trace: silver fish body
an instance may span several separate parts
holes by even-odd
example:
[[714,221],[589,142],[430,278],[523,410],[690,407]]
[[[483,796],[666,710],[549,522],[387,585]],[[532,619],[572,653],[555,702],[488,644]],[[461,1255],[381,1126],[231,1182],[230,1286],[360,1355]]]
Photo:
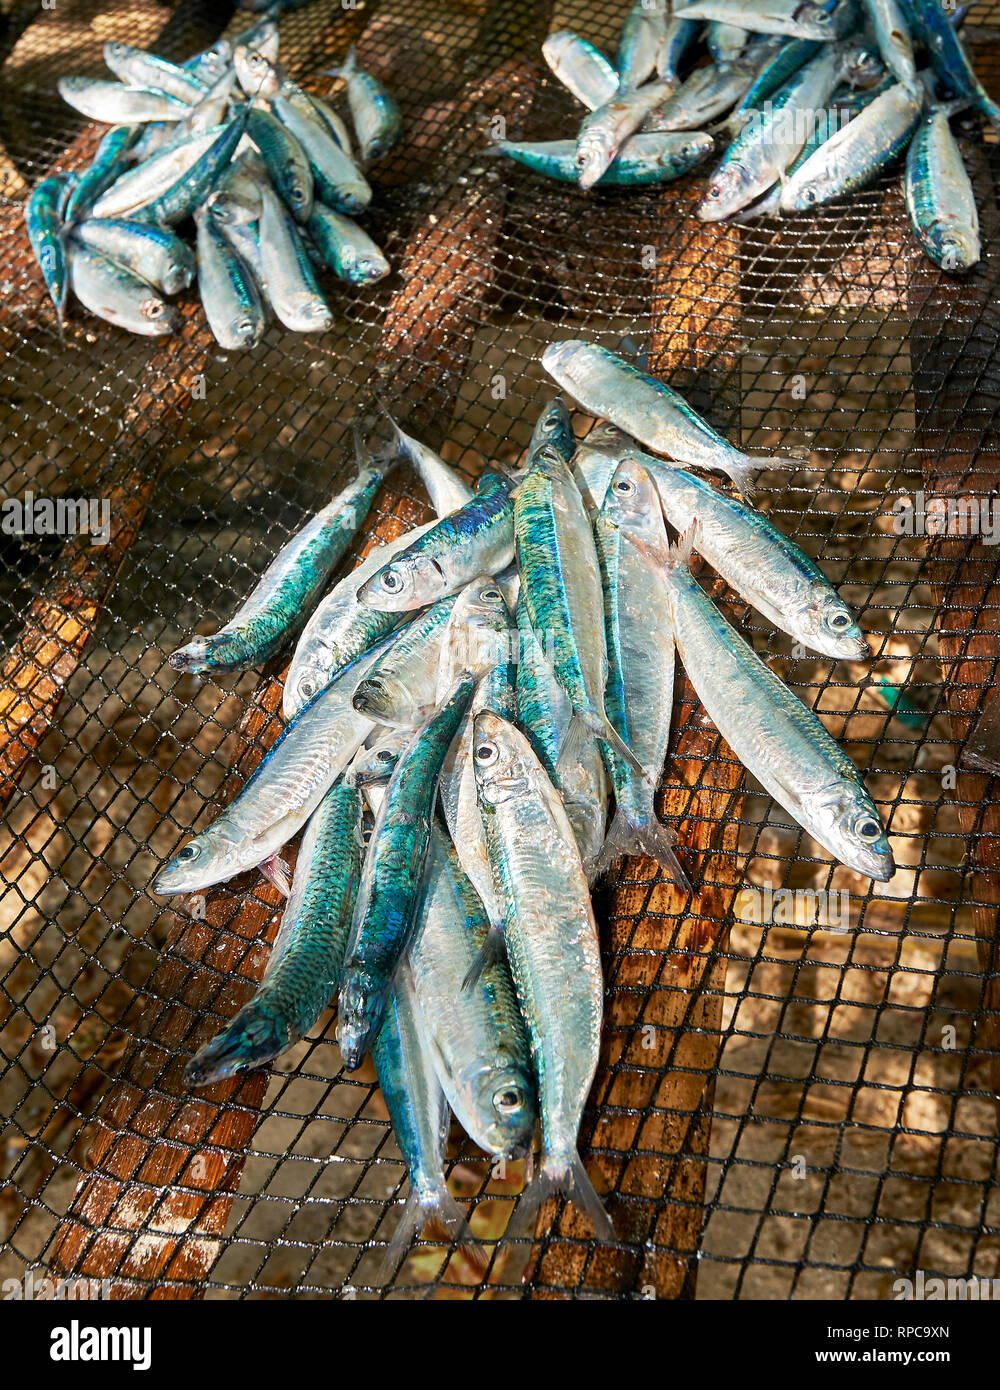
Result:
[[446,835],[436,826],[432,828],[428,865],[428,887],[408,962],[415,990],[417,1027],[450,1105],[469,1137],[487,1153],[516,1158],[530,1145],[536,1121],[535,1090],[528,1041],[505,960],[487,963],[474,988],[464,988],[465,981],[486,940],[490,922]]
[[220,346],[229,350],[249,349],[257,345],[264,331],[266,319],[259,292],[251,270],[209,213],[197,218],[198,285],[203,308],[210,328]]
[[708,714],[740,760],[767,791],[819,843],[850,869],[885,882],[893,873],[892,857],[881,821],[857,771],[814,713],[797,699],[720,614],[690,574],[685,543],[663,567],[672,628],[683,665]]
[[203,100],[208,90],[204,83],[188,70],[123,42],[111,41],[103,45],[103,57],[108,68],[125,84],[155,90],[193,107]]
[[551,71],[576,98],[591,111],[603,106],[614,97],[619,87],[619,76],[613,65],[594,46],[571,31],[563,30],[549,36],[543,45],[542,54]]
[[289,329],[300,332],[322,332],[332,326],[333,317],[320,289],[291,216],[274,193],[267,189],[261,189],[262,206],[259,237],[267,297],[277,318]]
[[605,174],[627,140],[638,131],[652,111],[670,94],[671,84],[658,81],[647,84],[638,90],[618,93],[611,100],[588,115],[580,127],[577,144],[577,168],[579,185],[588,190]]
[[974,191],[957,142],[951,131],[946,111],[938,106],[927,114],[909,146],[904,181],[904,193],[912,227],[928,256],[938,265],[951,272],[967,271],[980,260],[981,252],[980,226]]
[[371,667],[356,689],[353,700],[355,709],[383,725],[403,729],[416,729],[432,715],[437,705],[438,672],[455,599],[451,597],[440,600],[411,619],[395,636],[385,655]]
[[751,64],[742,61],[714,67],[697,68],[683,84],[649,114],[643,125],[643,135],[659,132],[696,130],[722,115],[741,99],[754,80],[755,70]]
[[189,893],[209,888],[270,860],[300,830],[376,726],[354,710],[351,701],[356,684],[379,653],[378,648],[347,670],[289,723],[233,801],[206,829],[198,833],[171,859],[155,878],[152,890],[159,894]]
[[127,86],[117,82],[81,77],[63,77],[56,82],[59,93],[68,104],[91,119],[114,124],[136,124],[151,121],[177,121],[185,119],[191,112],[188,104],[157,90]]
[[91,211],[91,215],[100,218],[116,217],[131,213],[162,195],[196,164],[224,131],[224,125],[193,134],[185,133],[136,167],[121,174],[97,200]]
[[626,17],[619,40],[616,61],[622,91],[638,88],[655,73],[660,47],[666,35],[667,14],[669,6],[666,0],[636,0]]
[[541,1170],[521,1202],[530,1211],[555,1190],[569,1190],[582,1201],[602,1238],[614,1234],[580,1162],[577,1147],[579,1126],[598,1063],[603,1009],[603,986],[598,936],[588,886],[571,827],[560,799],[524,735],[496,714],[484,710],[476,716],[473,755],[496,892],[504,907],[503,935],[515,987],[531,1043],[537,1081],[542,1135]]
[[757,33],[778,35],[825,42],[837,37],[837,28],[830,12],[809,0],[691,0],[691,2],[677,5],[674,12],[680,18],[720,22],[740,26]]
[[190,286],[196,272],[195,256],[185,242],[168,230],[122,219],[88,219],[75,225],[72,232],[73,239],[96,250],[147,280],[167,295],[173,295]]
[[70,286],[74,294],[86,308],[108,322],[143,336],[163,336],[177,331],[180,325],[180,316],[150,283],[87,246],[71,241],[67,248]]
[[314,205],[308,224],[309,233],[322,254],[324,263],[341,278],[353,284],[366,285],[375,283],[390,272],[390,265],[383,252],[365,231],[348,217],[317,201]]
[[770,457],[756,459],[728,443],[685,400],[665,384],[631,366],[601,346],[579,340],[570,340],[551,344],[542,355],[542,365],[551,376],[588,411],[613,423],[650,449],[676,461],[726,473],[743,493],[752,492],[752,477],[756,468],[797,465],[798,460]]

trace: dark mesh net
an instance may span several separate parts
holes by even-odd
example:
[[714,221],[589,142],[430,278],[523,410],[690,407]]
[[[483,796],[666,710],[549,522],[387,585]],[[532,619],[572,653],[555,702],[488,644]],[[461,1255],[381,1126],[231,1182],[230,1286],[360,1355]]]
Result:
[[[192,295],[177,339],[145,343],[75,311],[61,344],[23,233],[23,195],[44,172],[88,160],[98,137],[55,94],[60,74],[101,71],[101,42],[118,37],[180,59],[249,21],[221,4],[61,3],[5,24],[0,125],[3,383],[0,476],[4,495],[108,499],[111,542],[2,535],[0,757],[4,809],[0,956],[1,1276],[35,1270],[105,1279],[116,1297],[380,1296],[373,1270],[396,1221],[406,1178],[370,1068],[341,1076],[332,1014],[273,1071],[192,1096],[179,1079],[184,1058],[250,995],[279,917],[274,890],[245,876],[197,901],[149,896],[154,870],[234,792],[277,733],[282,666],[212,683],[176,675],[165,656],[191,634],[226,621],[275,551],[350,475],[350,422],[379,398],[470,477],[489,459],[516,460],[551,389],[536,359],[555,335],[631,342],[722,429],[751,449],[803,445],[803,467],[760,477],[759,504],[825,568],[873,639],[871,663],[818,662],[718,590],[758,650],[822,717],[861,769],[890,831],[899,870],[882,886],[834,865],[742,772],[682,682],[663,794],[697,887],[689,901],[640,860],[623,863],[597,891],[607,983],[605,1047],[581,1143],[621,1239],[601,1247],[574,1211],[546,1209],[535,1245],[499,1250],[485,1278],[430,1231],[400,1271],[391,1296],[868,1298],[886,1296],[899,1276],[997,1274],[997,1138],[996,791],[990,779],[959,769],[970,720],[994,684],[1000,602],[989,537],[899,535],[892,508],[898,496],[993,496],[1000,392],[996,144],[970,119],[963,140],[979,198],[986,255],[972,275],[951,281],[923,259],[907,227],[897,176],[792,226],[703,227],[692,215],[698,177],[652,192],[578,194],[484,156],[483,121],[501,113],[515,136],[570,136],[579,113],[540,62],[544,34],[568,25],[612,52],[626,1],[369,0],[355,8],[317,1],[281,19],[282,61],[315,92],[350,44],[400,98],[404,141],[376,170],[372,229],[395,269],[374,291],[325,282],[336,324],[317,341],[271,328],[254,354],[220,352]],[[495,1173],[455,1128],[450,1182],[484,1238],[498,1236],[521,1181],[519,1164]],[[422,490],[397,469],[371,527],[384,538],[428,515]],[[999,11],[976,5],[965,33],[986,85],[1000,90]],[[808,894],[844,893],[842,916],[817,922]]]

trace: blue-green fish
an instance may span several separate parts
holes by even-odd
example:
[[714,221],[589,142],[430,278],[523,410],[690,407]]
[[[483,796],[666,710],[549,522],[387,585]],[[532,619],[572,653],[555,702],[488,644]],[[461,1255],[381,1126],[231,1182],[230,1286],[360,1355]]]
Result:
[[358,601],[386,612],[399,612],[417,608],[456,592],[481,573],[495,574],[512,563],[514,551],[512,484],[503,474],[489,470],[483,476],[476,496],[460,510],[440,520],[430,530],[392,558],[358,589]]
[[912,38],[906,16],[898,0],[861,0],[871,22],[879,52],[886,66],[899,82],[915,94],[919,93],[918,79]]
[[[613,161],[597,182],[596,187],[638,187],[672,181],[699,165],[714,149],[713,137],[704,131],[684,130],[647,131],[632,136],[624,143]],[[496,141],[492,150],[534,171],[562,182],[577,182],[577,147],[574,141],[556,140],[537,142]]]
[[634,91],[619,92],[609,102],[593,111],[582,121],[577,140],[577,173],[580,187],[590,189],[605,175],[626,141],[638,131],[652,111],[662,103],[672,89],[671,84],[655,80]]
[[81,174],[70,194],[64,215],[68,225],[87,213],[100,196],[111,186],[123,171],[130,151],[141,134],[142,126],[119,125],[113,127],[102,137],[89,168]]
[[265,1065],[311,1031],[331,1002],[337,990],[361,872],[362,805],[359,790],[339,782],[331,788],[311,816],[301,841],[290,893],[257,993],[186,1065],[184,1079],[190,1086],[202,1086]]
[[260,340],[266,324],[266,317],[252,268],[235,248],[226,230],[219,226],[211,213],[207,211],[197,216],[198,287],[205,315],[214,337],[221,347],[230,350],[254,348]]
[[403,965],[398,972],[373,1048],[374,1067],[395,1137],[406,1164],[410,1191],[400,1218],[375,1277],[387,1284],[409,1245],[427,1221],[433,1220],[452,1239],[480,1250],[466,1223],[465,1213],[448,1191],[444,1170],[444,1156],[449,1124],[448,1104],[436,1072],[419,1034],[414,986],[409,969]]
[[543,45],[542,53],[550,69],[560,82],[588,109],[593,110],[604,105],[614,97],[619,87],[619,77],[614,67],[604,55],[591,44],[571,31],[563,30],[549,36]]
[[550,401],[542,410],[535,424],[524,462],[524,467],[530,467],[535,455],[539,449],[548,446],[554,447],[567,463],[571,462],[575,449],[575,442],[570,414],[563,400],[557,396]]
[[401,128],[401,115],[396,101],[380,82],[358,65],[355,51],[352,46],[342,66],[329,69],[329,74],[343,79],[346,85],[348,102],[362,159],[366,162],[382,158],[397,141]]
[[342,976],[338,1035],[344,1067],[356,1070],[378,1032],[396,970],[411,940],[418,917],[424,866],[430,837],[430,826],[442,763],[475,689],[473,678],[462,679],[444,706],[414,737],[397,764],[376,820],[360,888]]
[[782,212],[805,211],[865,186],[906,147],[921,118],[921,102],[901,84],[895,84],[880,95],[824,143],[783,183],[780,200]]
[[163,195],[201,159],[226,129],[225,125],[192,134],[181,127],[174,127],[174,134],[164,146],[126,171],[120,172],[94,202],[91,215],[102,218],[132,215],[139,209]]
[[169,230],[144,223],[125,219],[108,219],[88,218],[74,225],[71,234],[73,240],[94,249],[148,281],[165,294],[174,296],[193,282],[196,271],[195,255],[187,244]]
[[247,135],[259,153],[275,189],[298,221],[306,221],[311,214],[314,203],[313,175],[307,155],[292,133],[269,111],[254,108],[248,114]]
[[323,332],[332,326],[333,316],[320,289],[295,222],[275,193],[266,187],[261,189],[262,208],[260,222],[259,237],[265,294],[276,316],[288,329],[300,332]]
[[365,231],[353,220],[317,201],[308,220],[308,230],[326,265],[341,278],[356,285],[374,284],[389,273],[390,265],[383,252]]
[[979,261],[981,254],[979,220],[973,188],[958,145],[950,128],[947,109],[937,106],[925,116],[909,147],[904,182],[904,193],[912,227],[925,252],[937,265],[951,272],[965,272]]
[[421,726],[435,711],[440,666],[451,617],[456,603],[455,597],[445,597],[415,616],[397,632],[385,655],[374,664],[357,687],[353,698],[354,708],[381,724],[412,730]]
[[551,344],[540,358],[546,371],[589,412],[612,422],[648,448],[678,462],[726,473],[744,495],[752,492],[752,475],[761,468],[799,467],[800,459],[769,456],[754,458],[728,443],[679,395],[666,384],[623,361],[602,346],[576,339]]
[[385,466],[373,461],[363,464],[355,481],[341,491],[282,547],[232,619],[214,635],[199,637],[171,654],[170,665],[184,671],[233,671],[259,665],[282,648],[295,631],[304,624],[327,580],[367,516],[386,473]]
[[654,74],[660,47],[666,34],[667,13],[669,6],[666,0],[635,0],[625,19],[619,40],[616,61],[622,91],[638,88]]
[[141,210],[142,219],[172,225],[183,221],[201,208],[222,172],[231,161],[245,133],[249,106],[232,118],[209,147],[181,177],[153,200],[145,203]]
[[589,888],[566,810],[525,736],[514,725],[489,711],[481,711],[475,718],[473,758],[495,889],[504,909],[503,934],[513,981],[531,1044],[538,1091],[542,1137],[541,1167],[521,1199],[514,1232],[525,1231],[543,1201],[558,1192],[566,1193],[586,1211],[599,1238],[612,1240],[615,1233],[577,1153],[579,1125],[598,1063],[603,1007],[603,986],[599,945]]
[[190,106],[196,106],[207,93],[208,87],[189,70],[120,41],[111,41],[104,44],[103,55],[106,65],[123,83],[164,93]]
[[957,31],[952,22],[953,16],[944,10],[938,0],[906,0],[906,10],[913,22],[914,28],[929,50],[934,69],[950,86],[957,97],[971,100],[979,111],[996,127],[1000,128],[1000,107],[988,94],[973,68]]
[[780,35],[826,42],[837,36],[837,27],[829,10],[808,0],[691,0],[675,7],[675,15],[685,19],[721,22],[743,27],[756,33]]
[[46,288],[55,308],[59,329],[62,330],[69,285],[69,275],[64,239],[64,218],[66,205],[74,184],[73,175],[57,172],[41,180],[28,198],[25,213],[26,229],[31,246],[42,273]]
[[661,79],[676,84],[678,80],[678,70],[684,57],[701,30],[701,22],[686,20],[678,17],[676,12],[671,12],[667,18],[665,31],[658,50],[656,66],[657,74]]
[[516,555],[525,606],[538,641],[551,647],[553,671],[572,704],[575,721],[570,737],[580,737],[583,727],[603,743],[609,743],[637,774],[644,777],[645,771],[609,721],[603,702],[607,668],[603,600],[597,557],[590,522],[571,469],[553,447],[540,449],[514,495],[514,528]]

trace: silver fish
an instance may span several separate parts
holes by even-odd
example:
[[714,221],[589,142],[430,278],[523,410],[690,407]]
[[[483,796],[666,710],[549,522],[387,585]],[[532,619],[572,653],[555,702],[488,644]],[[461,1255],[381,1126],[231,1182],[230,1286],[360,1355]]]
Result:
[[577,159],[578,181],[582,188],[589,189],[604,175],[626,141],[639,130],[650,113],[670,95],[673,85],[657,80],[637,90],[618,94],[603,106],[590,113],[581,124],[577,145]]
[[323,332],[332,326],[333,316],[319,288],[291,216],[271,190],[264,188],[261,192],[262,206],[259,237],[267,297],[277,317],[287,328],[301,332]]
[[489,924],[481,904],[444,832],[433,826],[427,868],[428,886],[408,964],[415,988],[417,1029],[454,1113],[470,1137],[485,1153],[514,1158],[530,1146],[536,1121],[535,1090],[528,1041],[505,960],[489,963],[474,990],[463,986],[486,937]]
[[192,135],[186,133],[140,164],[121,175],[94,204],[91,215],[101,218],[117,217],[133,212],[163,194],[188,172],[209,149],[226,128],[221,125]]
[[783,35],[794,38],[827,41],[836,37],[837,29],[832,15],[819,4],[812,3],[808,0],[691,0],[691,2],[677,5],[674,11],[676,17],[691,20],[716,21],[743,27],[757,33]]
[[751,494],[754,471],[769,467],[800,467],[798,458],[752,457],[727,442],[672,388],[626,363],[603,347],[579,340],[570,340],[551,344],[542,355],[542,365],[555,381],[592,414],[608,419],[649,448],[679,462],[726,473],[743,493]]
[[89,118],[110,124],[135,124],[150,121],[179,121],[190,115],[190,106],[182,101],[155,90],[126,86],[118,82],[72,76],[60,78],[57,83],[58,92],[68,104]]
[[144,336],[162,336],[178,331],[180,324],[180,314],[166,302],[151,284],[87,246],[71,241],[67,246],[70,287],[75,295],[90,311],[114,325]]
[[474,491],[465,480],[432,449],[404,432],[390,416],[388,420],[393,431],[395,446],[399,454],[412,465],[427,490],[431,505],[438,516],[443,517],[462,508],[474,498]]
[[382,649],[378,648],[358,660],[290,722],[238,794],[207,828],[196,835],[167,863],[154,880],[153,892],[166,895],[196,892],[226,881],[246,870],[267,864],[300,830],[375,727],[372,721],[354,711],[351,701],[355,687]]
[[219,345],[229,350],[248,349],[257,345],[264,331],[266,320],[259,293],[251,270],[209,213],[197,217],[197,246],[199,291],[208,324]]
[[638,88],[654,74],[661,45],[666,36],[667,13],[669,8],[667,0],[636,0],[625,19],[619,40],[616,63],[622,91]]
[[207,94],[208,90],[204,83],[189,71],[170,62],[125,43],[112,41],[104,43],[103,54],[106,65],[123,83],[160,92],[190,106],[197,106]]
[[695,130],[728,111],[749,89],[754,79],[755,69],[751,63],[735,62],[729,64],[696,69],[685,82],[648,116],[643,126],[644,133]]
[[72,232],[72,240],[88,246],[147,280],[166,295],[174,295],[190,285],[196,273],[195,256],[187,244],[168,230],[126,220],[89,218],[75,225]]
[[437,707],[438,674],[451,616],[455,606],[455,598],[449,597],[438,601],[407,623],[395,637],[384,656],[371,667],[357,687],[353,698],[354,708],[382,725],[415,730],[429,718]]
[[981,254],[979,218],[973,188],[956,140],[950,129],[947,110],[938,106],[926,115],[908,150],[904,186],[904,192],[912,227],[926,253],[938,265],[951,272],[968,270],[979,261]]
[[691,574],[688,562],[692,543],[697,543],[697,526],[666,556],[652,556],[666,582],[671,623],[678,651],[687,673],[709,716],[737,756],[771,796],[826,849],[848,867],[882,882],[893,874],[892,854],[880,819],[856,769],[814,713],[798,700],[720,614]]
[[619,87],[619,77],[613,65],[592,45],[571,31],[563,30],[548,37],[543,45],[542,54],[551,71],[576,98],[591,111],[604,105],[614,97]]
[[598,936],[587,881],[564,806],[525,736],[507,721],[487,710],[476,715],[473,756],[495,887],[504,908],[503,934],[513,979],[531,1043],[538,1087],[542,1137],[540,1170],[521,1198],[514,1229],[525,1230],[544,1200],[558,1192],[565,1192],[586,1211],[600,1240],[614,1239],[614,1231],[577,1153],[578,1128],[598,1063],[602,1021],[603,987]]

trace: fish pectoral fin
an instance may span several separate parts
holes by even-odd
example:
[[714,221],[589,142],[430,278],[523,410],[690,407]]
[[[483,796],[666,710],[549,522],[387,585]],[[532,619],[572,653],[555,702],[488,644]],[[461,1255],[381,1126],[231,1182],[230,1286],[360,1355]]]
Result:
[[462,982],[462,991],[470,991],[475,987],[485,969],[500,960],[502,951],[503,933],[499,925],[491,923],[481,948]]

